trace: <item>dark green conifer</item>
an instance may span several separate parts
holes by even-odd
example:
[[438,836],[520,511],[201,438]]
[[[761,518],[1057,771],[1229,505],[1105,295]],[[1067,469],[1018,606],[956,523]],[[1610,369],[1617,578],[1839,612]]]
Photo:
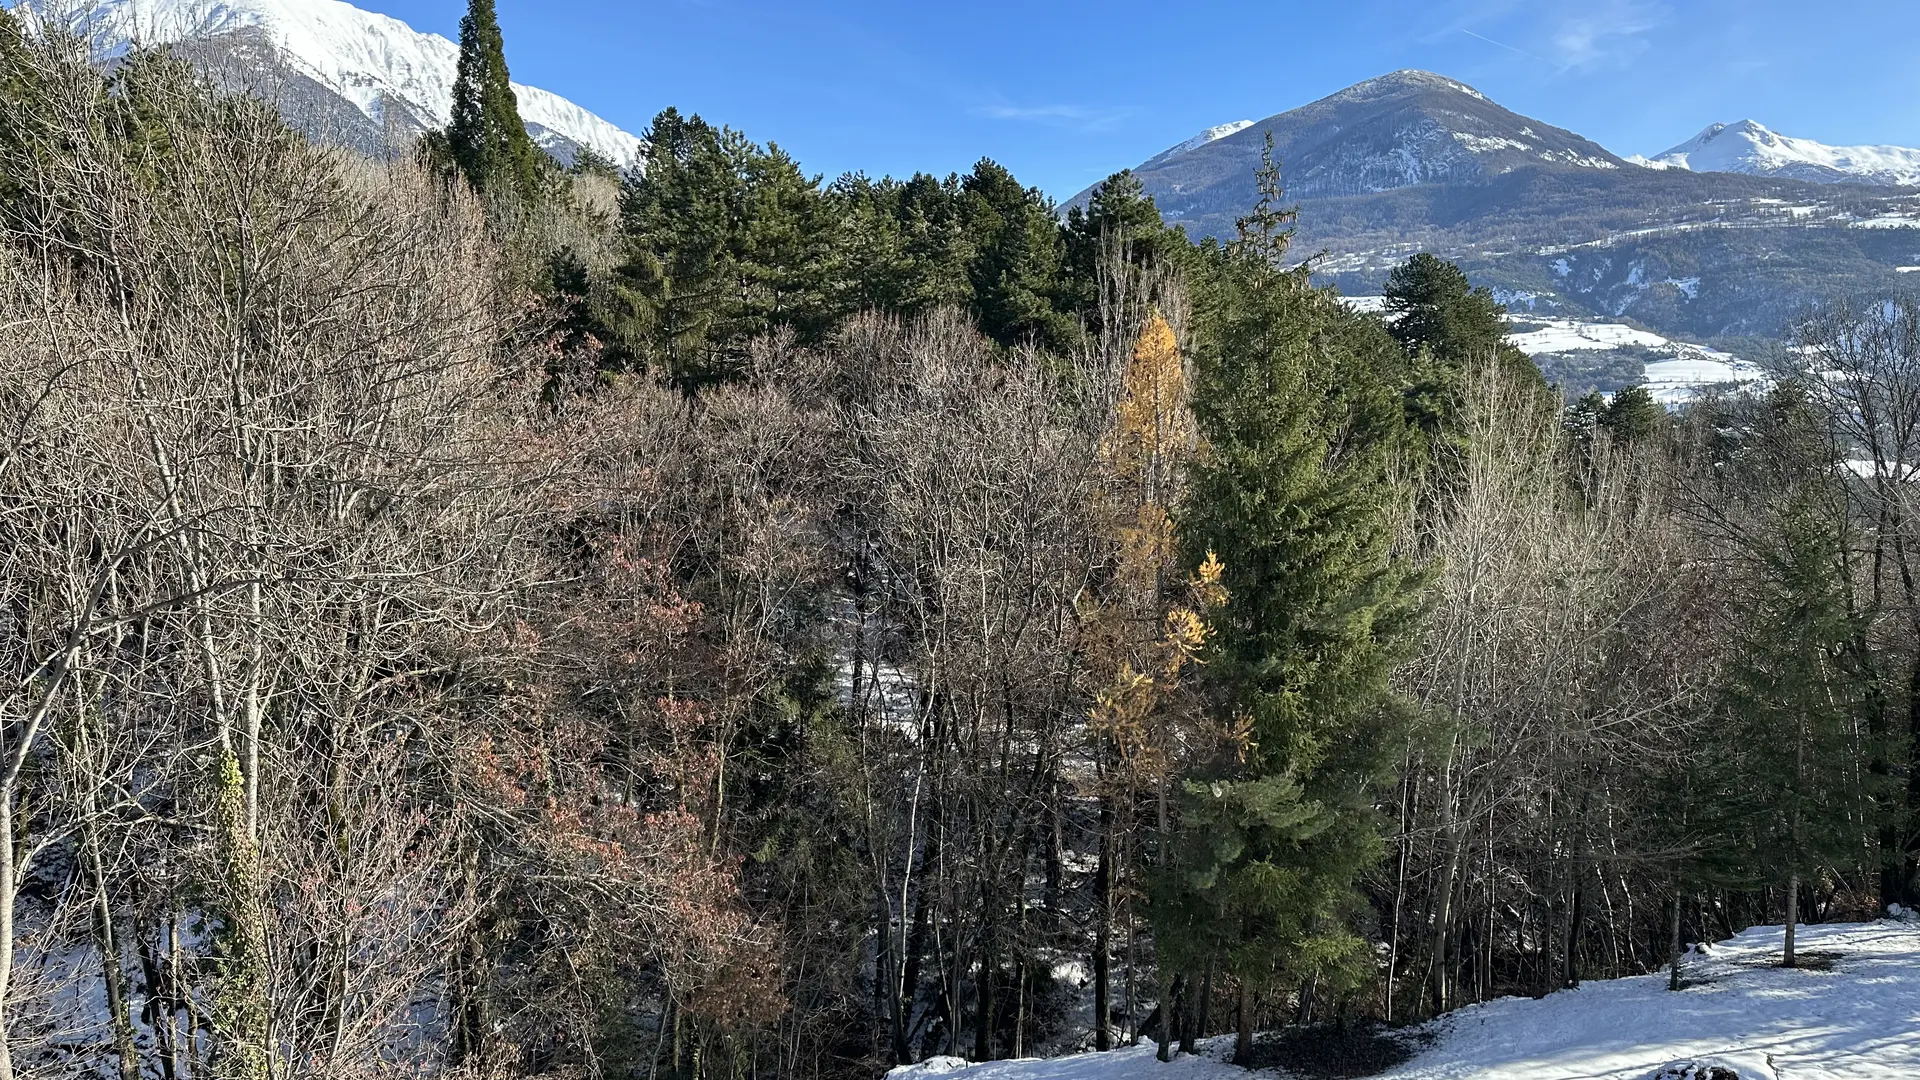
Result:
[[1630,386],[1616,392],[1597,416],[1597,423],[1606,430],[1617,444],[1631,444],[1639,442],[1654,434],[1665,420],[1665,411],[1644,386]]
[[1712,750],[1712,769],[1726,802],[1714,810],[1727,846],[1742,856],[1753,884],[1782,888],[1788,925],[1783,962],[1793,966],[1799,888],[1833,871],[1844,873],[1869,861],[1888,779],[1858,765],[1876,756],[1866,717],[1873,686],[1862,660],[1867,623],[1853,600],[1849,554],[1859,546],[1833,465],[1839,451],[1800,387],[1789,381],[1774,389],[1759,412],[1750,450],[1732,465],[1732,480],[1748,504],[1735,540],[1741,566],[1730,587],[1736,603],[1731,652],[1720,694],[1719,746]]
[[1533,361],[1505,340],[1507,329],[1504,309],[1486,288],[1472,288],[1464,272],[1455,264],[1422,251],[1391,271],[1385,289],[1388,331],[1401,345],[1413,366],[1407,394],[1408,419],[1431,439],[1444,442],[1454,436],[1464,381],[1473,364],[1498,363],[1513,386],[1544,386],[1544,381]]
[[454,163],[474,189],[484,194],[532,198],[540,188],[543,152],[533,144],[518,113],[493,0],[470,0],[468,12],[461,22],[460,47],[450,123],[446,132],[447,149]]
[[964,223],[976,249],[969,271],[977,316],[984,333],[1007,346],[1028,340],[1062,351],[1077,339],[1078,327],[1062,301],[1065,248],[1054,204],[1037,188],[1023,188],[1006,168],[984,158],[962,182]]
[[1382,849],[1374,799],[1401,710],[1388,680],[1413,628],[1419,583],[1393,546],[1405,497],[1393,464],[1409,444],[1400,397],[1405,360],[1377,321],[1351,314],[1327,293],[1311,289],[1303,272],[1279,269],[1291,223],[1269,158],[1260,208],[1246,220],[1200,318],[1193,408],[1207,449],[1194,468],[1179,535],[1192,565],[1217,555],[1228,599],[1209,615],[1215,630],[1204,669],[1216,717],[1238,745],[1185,790],[1180,829],[1153,893],[1156,940],[1167,962],[1189,972],[1215,968],[1232,976],[1242,990],[1240,1060],[1251,1050],[1247,1001],[1261,990],[1313,981],[1335,996],[1369,970],[1367,949],[1348,918],[1360,905],[1354,883]]

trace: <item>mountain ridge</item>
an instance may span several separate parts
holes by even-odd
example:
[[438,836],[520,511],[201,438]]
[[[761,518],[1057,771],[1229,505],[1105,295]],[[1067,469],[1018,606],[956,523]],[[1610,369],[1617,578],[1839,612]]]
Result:
[[[417,31],[400,20],[337,0],[104,0],[70,5],[54,0],[24,0],[15,8],[32,23],[55,23],[87,42],[97,60],[109,62],[140,46],[180,47],[192,61],[252,90],[276,90],[291,82],[301,102],[293,111],[306,118],[322,116],[346,129],[344,140],[371,151],[368,141],[392,143],[448,122],[459,46],[443,36]],[[585,147],[625,168],[639,161],[642,140],[572,101],[549,91],[516,82],[514,88],[521,116],[538,143],[565,162]],[[352,109],[364,123],[343,112],[342,104]]]
[[1882,186],[1920,186],[1920,150],[1890,145],[1836,146],[1780,134],[1748,118],[1732,124],[1714,123],[1696,136],[1643,163],[1653,167],[1783,177],[1818,183],[1864,183]]
[[[1423,249],[1459,263],[1479,285],[1537,298],[1543,312],[1638,320],[1663,334],[1700,340],[1785,334],[1808,304],[1831,297],[1866,297],[1912,286],[1901,269],[1920,265],[1920,193],[1855,183],[1816,183],[1790,176],[1640,167],[1578,134],[1508,110],[1467,84],[1430,72],[1402,70],[1362,82],[1218,139],[1150,159],[1132,171],[1168,221],[1195,237],[1232,238],[1235,220],[1255,203],[1255,171],[1271,131],[1287,196],[1301,208],[1295,258],[1312,261],[1320,278],[1350,293],[1378,293],[1390,268]],[[1067,204],[1083,204],[1091,188]]]

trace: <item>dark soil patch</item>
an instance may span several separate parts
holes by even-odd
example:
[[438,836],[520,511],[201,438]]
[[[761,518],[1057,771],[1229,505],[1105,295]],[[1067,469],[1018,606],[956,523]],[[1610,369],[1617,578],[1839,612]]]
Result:
[[1261,1038],[1255,1043],[1253,1068],[1281,1068],[1312,1080],[1348,1080],[1373,1076],[1404,1062],[1431,1043],[1435,1037],[1428,1033],[1393,1029],[1371,1022],[1345,1025],[1328,1024],[1294,1028]]
[[1833,970],[1837,961],[1846,954],[1835,951],[1797,951],[1795,968],[1816,971],[1828,971]]

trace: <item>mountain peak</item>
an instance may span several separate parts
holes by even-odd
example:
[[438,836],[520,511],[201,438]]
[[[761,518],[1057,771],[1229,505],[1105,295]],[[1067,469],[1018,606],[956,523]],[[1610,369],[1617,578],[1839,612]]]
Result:
[[[1189,225],[1196,235],[1226,235],[1234,218],[1253,201],[1253,181],[1266,135],[1271,137],[1291,197],[1361,196],[1421,186],[1481,184],[1517,171],[1619,170],[1625,163],[1603,148],[1571,132],[1510,112],[1468,85],[1434,72],[1408,69],[1368,79],[1313,102],[1257,122],[1216,128],[1145,161],[1134,170],[1167,219]],[[1090,196],[1090,189],[1069,202],[1078,203]]]
[[[346,113],[375,135],[395,126],[403,137],[445,125],[450,113],[459,47],[445,37],[417,32],[400,20],[332,0],[22,0],[17,9],[29,20],[60,24],[89,44],[96,57],[108,61],[138,46],[188,46],[196,61],[231,70],[240,56],[242,83],[254,78],[300,83],[305,96],[327,99],[312,107],[336,124]],[[625,167],[639,160],[640,139],[566,99],[542,89],[515,83],[520,114],[538,143],[565,160],[577,148],[590,149]]]
[[1832,146],[1809,140],[1782,135],[1753,120],[1747,119],[1731,124],[1712,124],[1690,139],[1651,159],[1652,166],[1707,172],[1726,172],[1779,177],[1824,183],[1858,183],[1894,186],[1920,185],[1920,150],[1893,146]]
[[1371,99],[1424,91],[1446,91],[1464,94],[1482,101],[1488,101],[1485,95],[1470,86],[1442,75],[1418,69],[1403,69],[1361,81],[1333,95],[1333,99]]

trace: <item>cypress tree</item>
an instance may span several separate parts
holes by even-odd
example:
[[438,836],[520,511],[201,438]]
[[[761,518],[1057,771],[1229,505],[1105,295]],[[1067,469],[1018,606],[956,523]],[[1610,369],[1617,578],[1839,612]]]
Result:
[[543,152],[533,144],[518,113],[493,0],[470,0],[468,12],[461,21],[460,46],[450,123],[446,135],[449,156],[473,188],[482,194],[532,197],[539,189]]
[[1178,526],[1188,566],[1218,556],[1226,599],[1210,616],[1214,629],[1204,667],[1214,717],[1230,748],[1203,778],[1186,784],[1175,859],[1156,883],[1152,900],[1158,946],[1171,962],[1188,971],[1224,969],[1241,987],[1239,1061],[1251,1052],[1250,1000],[1265,988],[1310,982],[1335,996],[1367,973],[1369,953],[1347,918],[1361,906],[1355,881],[1383,850],[1374,798],[1401,710],[1387,680],[1413,629],[1418,583],[1393,546],[1406,494],[1393,473],[1409,442],[1400,397],[1405,361],[1378,321],[1352,315],[1298,271],[1279,268],[1293,216],[1281,206],[1276,169],[1262,171],[1262,200],[1223,262],[1206,308],[1195,363],[1194,409],[1204,444]]

